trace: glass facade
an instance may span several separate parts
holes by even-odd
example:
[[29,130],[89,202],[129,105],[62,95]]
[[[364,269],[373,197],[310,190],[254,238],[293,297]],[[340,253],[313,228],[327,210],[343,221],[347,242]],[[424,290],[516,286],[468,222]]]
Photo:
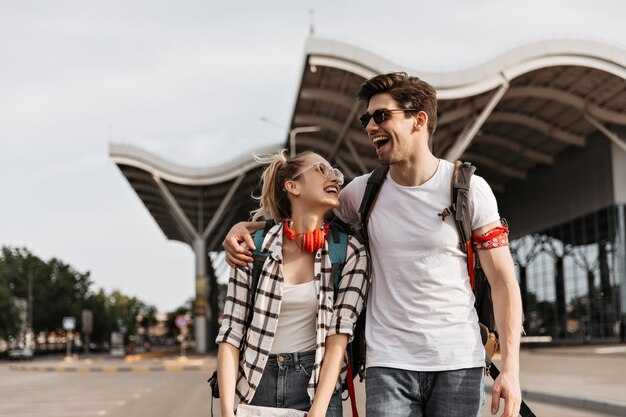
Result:
[[624,229],[624,206],[613,206],[530,235],[515,239],[511,243],[511,250],[516,262],[517,274],[522,294],[525,318],[525,329],[528,336],[550,336],[555,339],[585,342],[603,339],[616,339],[619,335],[619,325],[624,313],[623,308],[626,280]]

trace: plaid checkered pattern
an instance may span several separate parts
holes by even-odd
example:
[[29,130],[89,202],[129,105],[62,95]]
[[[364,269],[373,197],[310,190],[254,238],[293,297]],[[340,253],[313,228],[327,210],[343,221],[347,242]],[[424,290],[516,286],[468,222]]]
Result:
[[[222,324],[216,342],[226,342],[240,349],[240,358],[236,394],[240,402],[247,403],[251,400],[260,381],[272,344],[277,325],[281,302],[283,279],[280,266],[282,262],[283,225],[281,223],[270,229],[262,245],[262,250],[269,252],[260,276],[251,325],[247,332],[244,328],[249,307],[247,303],[252,272],[251,268],[232,268],[230,277]],[[349,236],[345,263],[336,299],[334,295],[334,277],[330,275],[332,266],[328,252],[328,242],[315,255],[314,268],[315,284],[318,295],[317,326],[315,363],[308,387],[308,393],[312,401],[319,379],[322,360],[324,355],[326,337],[336,334],[348,334],[351,341],[355,323],[365,301],[368,284],[368,262],[365,247],[353,237]],[[346,375],[345,361],[336,389],[340,390]]]

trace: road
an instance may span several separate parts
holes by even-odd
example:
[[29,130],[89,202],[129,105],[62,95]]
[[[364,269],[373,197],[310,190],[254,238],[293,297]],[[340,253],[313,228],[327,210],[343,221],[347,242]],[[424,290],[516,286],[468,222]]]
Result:
[[208,383],[204,372],[165,372],[71,373],[10,371],[5,363],[0,368],[0,417],[72,417],[103,416],[120,417],[137,416],[164,417],[168,416],[205,417],[210,415]]
[[[15,371],[9,369],[8,363],[0,363],[0,417],[85,417],[90,416],[129,417],[169,417],[173,416],[196,417],[210,417],[210,394],[206,381],[207,375],[205,371],[107,372],[95,373]],[[604,417],[608,415],[534,402],[530,402],[531,407],[538,417]],[[362,384],[357,384],[357,397],[360,407],[360,416],[364,416]],[[489,407],[490,399],[487,395],[484,416],[490,416]],[[214,407],[215,417],[219,416],[219,404],[216,400]],[[344,402],[345,416],[350,416],[349,404]]]

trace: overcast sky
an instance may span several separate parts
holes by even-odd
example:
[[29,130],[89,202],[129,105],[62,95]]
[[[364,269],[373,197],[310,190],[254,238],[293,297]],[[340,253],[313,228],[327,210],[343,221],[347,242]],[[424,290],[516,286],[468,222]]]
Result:
[[285,141],[285,129],[260,121],[262,116],[286,127],[292,112],[304,58],[304,46],[309,30],[309,9],[314,9],[315,34],[364,46],[399,64],[419,70],[450,70],[478,64],[515,46],[543,39],[566,38],[594,39],[626,48],[626,2],[615,0],[576,1],[572,0],[514,1],[505,0],[425,1],[227,1],[20,1],[0,0],[0,245],[24,246],[45,260],[56,256],[81,271],[89,271],[97,287],[116,288],[165,310],[173,309],[194,295],[194,258],[189,246],[167,240],[108,154],[108,142],[129,143],[149,150],[170,161],[189,166],[217,165],[257,146]]

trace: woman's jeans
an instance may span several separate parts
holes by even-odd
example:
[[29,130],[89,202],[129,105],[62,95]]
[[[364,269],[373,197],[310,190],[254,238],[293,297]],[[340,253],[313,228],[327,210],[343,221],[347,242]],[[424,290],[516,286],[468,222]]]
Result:
[[428,372],[413,371],[382,367],[368,367],[367,371],[366,388],[366,403],[367,417],[476,417],[482,415],[482,408],[484,401],[484,386],[483,377],[484,367],[448,371]]
[[[315,350],[310,352],[270,354],[259,385],[250,404],[260,406],[296,409],[306,411],[310,410],[311,402],[306,389],[311,375],[315,360]],[[335,393],[331,398],[326,415],[328,417],[342,417],[341,393]]]

